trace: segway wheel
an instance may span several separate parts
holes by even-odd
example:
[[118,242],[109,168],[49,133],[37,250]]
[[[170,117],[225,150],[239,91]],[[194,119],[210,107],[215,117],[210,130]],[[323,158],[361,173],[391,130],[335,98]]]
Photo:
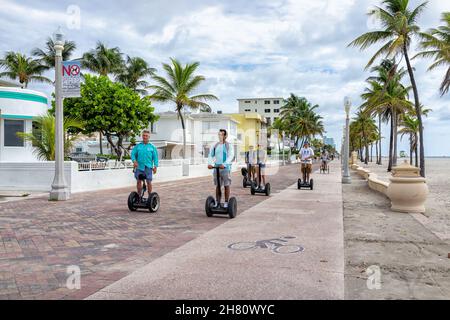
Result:
[[301,188],[301,179],[298,179],[298,186],[297,184],[299,191]]
[[310,181],[310,189],[313,190],[314,185],[314,181],[312,178]]
[[209,196],[206,201],[205,206],[205,210],[206,214],[208,217],[212,217],[213,215],[212,211],[211,210],[212,206],[215,204],[215,200],[214,197],[210,196]]
[[156,193],[151,193],[147,201],[149,211],[152,213],[154,213],[158,211],[160,207],[160,199],[158,194]]
[[139,201],[139,196],[137,192],[133,192],[129,195],[128,200],[128,206],[129,210],[133,212],[137,211],[137,208],[135,206]]
[[234,219],[236,217],[237,213],[237,202],[236,198],[232,197],[229,201],[228,206],[228,214],[230,218],[230,219]]
[[247,177],[248,173],[248,172],[247,168],[242,168],[241,171],[242,176]]
[[244,177],[243,182],[243,188],[246,188],[247,187],[248,181],[247,177]]
[[270,196],[271,192],[271,187],[270,183],[267,183],[265,186],[265,192],[266,196]]
[[251,195],[255,195],[256,191],[256,184],[254,183],[252,183],[251,188]]

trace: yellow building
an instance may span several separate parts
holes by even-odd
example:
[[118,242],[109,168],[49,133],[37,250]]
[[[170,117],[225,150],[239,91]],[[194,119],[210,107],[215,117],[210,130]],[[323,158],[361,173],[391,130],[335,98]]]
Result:
[[249,150],[249,146],[253,146],[256,150],[258,143],[262,142],[261,137],[261,131],[266,128],[266,119],[257,113],[239,113],[237,114],[230,114],[231,117],[238,122],[238,126],[237,130],[238,134],[238,138],[241,142],[239,152],[242,157],[244,156],[245,152]]

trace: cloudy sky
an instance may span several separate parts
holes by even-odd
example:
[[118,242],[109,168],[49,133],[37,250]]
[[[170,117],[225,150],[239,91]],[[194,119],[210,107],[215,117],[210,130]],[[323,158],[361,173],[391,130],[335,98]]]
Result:
[[[170,57],[175,57],[183,62],[199,61],[201,65],[198,72],[207,78],[200,91],[216,94],[221,100],[212,104],[213,109],[228,112],[237,112],[237,99],[252,97],[288,97],[291,92],[307,98],[312,102],[320,105],[320,112],[323,116],[328,136],[334,137],[339,145],[344,121],[342,104],[345,95],[351,96],[355,106],[360,104],[359,96],[365,87],[364,81],[368,75],[363,69],[374,50],[362,52],[354,48],[347,48],[347,44],[357,36],[378,26],[365,15],[370,7],[379,4],[378,0],[256,0],[190,1],[172,0],[96,1],[62,1],[0,0],[0,54],[11,50],[29,54],[33,47],[43,47],[46,38],[54,32],[59,24],[63,27],[67,38],[76,42],[78,47],[75,57],[93,48],[98,40],[112,47],[118,46],[125,55],[144,57],[151,66],[161,70],[161,62],[167,62]],[[434,111],[425,122],[426,155],[450,155],[449,133],[450,121],[450,94],[441,98],[437,90],[445,71],[441,69],[431,73],[425,70],[431,61],[418,59],[414,64],[422,103]],[[419,23],[423,29],[439,26],[441,12],[450,10],[450,1],[431,0]],[[29,88],[51,93],[51,88],[41,84],[31,84]],[[169,110],[170,105],[157,105],[157,111]],[[399,149],[407,151],[406,138]],[[412,5],[418,5],[419,1],[411,0]]]

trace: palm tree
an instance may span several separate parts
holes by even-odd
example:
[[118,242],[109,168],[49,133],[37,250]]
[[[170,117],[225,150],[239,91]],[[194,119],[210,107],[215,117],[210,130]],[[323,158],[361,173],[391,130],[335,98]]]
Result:
[[164,63],[162,65],[167,74],[167,78],[155,74],[151,77],[157,84],[148,86],[149,89],[153,89],[154,93],[149,96],[151,100],[163,102],[172,102],[175,104],[175,108],[181,122],[183,133],[183,159],[186,159],[186,131],[184,118],[183,114],[187,107],[193,110],[204,107],[208,107],[207,101],[214,100],[218,100],[217,96],[210,94],[200,94],[192,95],[193,93],[205,79],[205,77],[201,75],[194,75],[199,65],[198,62],[182,65],[178,60],[171,58],[171,65]]
[[112,48],[108,48],[106,45],[99,41],[95,49],[83,54],[82,60],[82,66],[87,69],[100,75],[107,76],[111,74],[117,74],[121,72],[124,68],[124,62],[122,58],[122,54],[118,47]]
[[374,16],[380,20],[384,29],[363,34],[349,44],[349,46],[356,46],[363,50],[379,42],[385,42],[382,46],[369,61],[366,68],[370,67],[379,56],[395,56],[400,54],[404,57],[409,75],[414,95],[414,106],[419,124],[420,154],[420,169],[422,177],[425,177],[425,159],[423,137],[423,126],[422,117],[420,111],[420,104],[418,90],[413,69],[410,62],[409,53],[409,49],[412,41],[412,37],[419,34],[420,28],[416,23],[419,16],[425,8],[428,2],[424,2],[412,10],[408,8],[409,4],[409,0],[385,0],[381,3],[385,5],[385,8],[377,7],[369,12],[369,15]]
[[421,33],[420,35],[422,39],[420,46],[424,51],[418,54],[414,57],[429,57],[434,58],[434,63],[427,69],[430,71],[440,66],[446,66],[448,67],[440,88],[441,95],[448,93],[450,86],[450,12],[443,12],[441,21],[446,25],[441,26],[436,29],[435,28],[431,29],[426,33]]
[[[402,127],[399,131],[400,134],[402,139],[406,133],[407,134],[409,135],[410,149],[410,163],[412,166],[413,162],[413,151],[417,152],[417,143],[418,128],[418,123],[417,119],[413,117],[406,114],[402,116],[402,120],[401,123]],[[417,166],[418,164],[417,153],[416,154],[416,161],[415,165]]]
[[[373,137],[375,133],[376,135],[378,130],[374,120],[370,115],[370,114],[360,109],[356,114],[354,121],[353,120],[355,129],[358,134],[360,142],[360,152],[361,160],[368,164],[369,158],[369,146],[373,141]],[[365,156],[363,156],[363,149],[365,149]]]
[[156,72],[156,69],[150,68],[147,62],[143,59],[139,57],[133,57],[127,56],[127,60],[126,63],[116,77],[116,80],[122,83],[136,92],[143,95],[147,95],[147,91],[143,89],[149,85],[143,78],[150,76]]
[[[46,42],[45,49],[36,48],[32,50],[31,54],[37,58],[41,63],[42,65],[46,66],[47,69],[51,69],[55,67],[55,57],[56,53],[54,47],[55,45],[53,40],[50,36]],[[62,53],[63,62],[69,60],[71,56],[76,49],[76,45],[75,42],[66,40],[64,43],[64,49]]]
[[[82,67],[86,68],[91,71],[103,76],[107,76],[107,78],[109,74],[119,74],[124,68],[124,62],[122,58],[122,54],[118,47],[112,48],[105,47],[107,46],[99,41],[97,44],[96,48],[84,54],[81,60]],[[100,153],[103,154],[102,135],[99,131]]]
[[[286,129],[286,124],[283,120],[282,118],[277,118],[272,124],[270,128],[271,132],[272,131],[276,130],[278,132],[277,137],[278,148],[279,152],[283,152],[283,162],[284,160],[284,138],[283,133],[287,128]],[[283,141],[283,151],[281,148],[281,141]]]
[[41,74],[47,69],[40,62],[24,55],[23,54],[10,51],[6,53],[3,59],[0,59],[0,67],[6,70],[0,73],[0,77],[6,77],[15,80],[17,79],[22,85],[22,88],[26,88],[31,81],[48,83],[52,83],[52,81]]
[[[26,141],[31,141],[34,149],[33,151],[39,160],[47,161],[51,161],[55,160],[55,116],[50,112],[45,113],[47,114],[38,117],[34,120],[36,123],[39,129],[30,133],[17,133],[17,135]],[[65,155],[69,153],[72,147],[73,143],[77,139],[77,134],[69,134],[67,131],[72,128],[83,130],[83,124],[78,119],[72,118],[64,118],[64,125],[65,139],[64,143]]]

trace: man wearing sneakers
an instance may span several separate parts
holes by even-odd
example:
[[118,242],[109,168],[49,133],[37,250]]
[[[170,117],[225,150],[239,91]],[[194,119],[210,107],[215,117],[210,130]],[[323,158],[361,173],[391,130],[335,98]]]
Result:
[[[224,186],[225,190],[225,199],[224,208],[228,208],[228,203],[230,196],[231,174],[231,170],[232,162],[234,158],[234,154],[233,147],[226,141],[227,137],[227,132],[225,129],[221,129],[218,134],[219,142],[213,145],[211,148],[208,159],[208,168],[212,169],[215,167],[219,167],[220,184]],[[218,185],[217,176],[214,172],[214,180],[216,187],[216,198],[219,203],[215,203],[217,208],[220,204],[220,199],[221,192]]]
[[310,176],[312,172],[312,160],[314,156],[314,150],[310,147],[309,142],[305,141],[303,148],[299,151],[299,156],[301,160],[301,169],[302,177],[304,172],[306,172],[306,179],[305,183],[310,181]]

